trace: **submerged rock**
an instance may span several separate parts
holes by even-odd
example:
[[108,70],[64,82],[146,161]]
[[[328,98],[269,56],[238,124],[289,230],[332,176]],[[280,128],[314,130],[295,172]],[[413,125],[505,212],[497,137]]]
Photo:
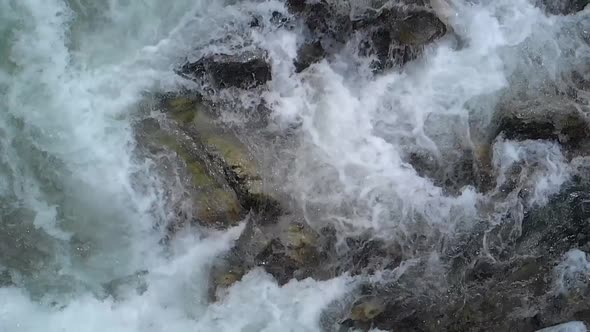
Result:
[[294,61],[295,69],[297,73],[301,72],[307,68],[311,65],[320,61],[325,57],[326,53],[320,41],[315,41],[302,45],[298,52],[296,60]]
[[590,137],[590,129],[587,115],[580,110],[579,107],[564,100],[554,100],[547,102],[542,99],[536,99],[531,101],[517,102],[512,102],[508,105],[502,106],[496,115],[496,128],[492,132],[492,138],[502,133],[506,138],[516,140],[536,139],[555,140],[570,146],[576,146]]
[[346,319],[340,323],[342,326],[350,328],[355,328],[367,331],[373,324],[375,319],[385,311],[385,305],[381,299],[373,297],[367,297],[358,300],[354,303]]
[[180,68],[177,73],[184,77],[201,83],[208,82],[215,88],[228,88],[233,87],[243,89],[250,89],[265,84],[272,79],[271,67],[263,53],[257,53],[248,52],[236,55],[217,54],[204,57],[197,61],[187,63]]
[[446,25],[433,13],[428,11],[414,11],[408,12],[395,7],[390,9],[384,9],[375,18],[366,18],[355,22],[355,28],[365,30],[369,37],[367,42],[361,45],[361,54],[366,55],[374,55],[378,58],[377,68],[380,69],[402,65],[416,58],[421,52],[424,46],[445,35],[447,31]]
[[537,3],[540,7],[545,9],[548,13],[556,15],[564,15],[573,14],[577,12],[582,11],[590,2],[589,0],[537,0]]
[[245,213],[236,194],[223,178],[222,173],[213,166],[207,162],[199,152],[203,152],[202,148],[195,144],[187,137],[179,138],[180,135],[176,136],[165,134],[161,134],[158,138],[159,142],[174,153],[180,160],[185,169],[185,173],[190,182],[186,185],[189,189],[192,202],[192,214],[196,222],[206,226],[218,228],[223,228],[235,225],[242,219]]
[[330,49],[338,43],[345,43],[352,31],[352,22],[342,3],[330,1],[322,0],[320,1],[288,1],[288,8],[295,14],[303,18],[305,25],[315,39],[321,39]]
[[177,178],[182,189],[171,186],[176,191],[170,194],[175,200],[178,217],[174,225],[169,225],[172,232],[187,222],[195,222],[207,227],[218,228],[224,228],[235,225],[246,215],[237,194],[229,184],[222,167],[215,163],[208,154],[208,147],[199,139],[190,135],[190,131],[186,130],[192,123],[206,121],[205,109],[200,97],[187,94],[180,95],[163,95],[158,98],[156,108],[166,114],[167,118],[148,118],[142,121],[136,128],[142,142],[152,154],[157,156],[160,169],[170,181]]
[[282,211],[276,198],[275,191],[263,180],[257,160],[247,147],[232,130],[221,123],[213,107],[199,95],[191,92],[185,92],[178,94],[166,94],[158,97],[156,108],[166,116],[158,121],[152,118],[144,120],[137,128],[143,142],[151,144],[151,154],[173,153],[177,160],[169,163],[160,162],[165,169],[176,169],[180,165],[179,174],[170,174],[171,177],[179,176],[186,191],[183,199],[184,203],[179,203],[179,219],[185,219],[190,222],[196,222],[207,227],[223,228],[235,225],[251,211],[257,212],[260,218],[273,219]]
[[[359,300],[353,305],[354,310],[341,312],[343,325],[366,331],[372,328],[389,331],[535,331],[569,321],[588,321],[590,317],[590,289],[587,279],[590,272],[590,264],[584,251],[590,251],[590,237],[588,194],[576,185],[565,190],[544,207],[538,207],[527,213],[522,223],[522,232],[508,237],[505,231],[512,232],[516,226],[509,223],[497,225],[484,232],[485,236],[469,235],[470,244],[446,252],[439,269],[429,270],[430,263],[426,257],[420,258],[413,266],[409,266],[399,278],[389,281],[385,278],[377,282],[371,282],[356,296]],[[371,310],[371,303],[379,303],[378,310]],[[482,240],[485,244],[487,255],[482,252]],[[465,264],[455,264],[460,260]]]
[[[331,1],[295,1],[288,1],[288,7],[291,12],[303,19],[314,41],[306,45],[320,42],[326,53],[331,54],[335,53],[356,34],[365,37],[359,46],[359,53],[363,56],[375,56],[377,60],[373,69],[380,70],[403,64],[416,58],[421,52],[424,46],[443,36],[447,33],[447,27],[437,15],[426,8],[425,3],[398,4],[378,10],[369,8],[351,18],[351,9],[343,3]],[[296,60],[297,71],[305,70],[307,61]],[[317,58],[325,57],[317,46],[316,46]]]
[[332,276],[330,265],[325,265],[328,260],[330,248],[320,235],[307,225],[304,220],[291,215],[284,215],[271,222],[261,220],[257,215],[252,215],[244,231],[236,242],[235,246],[216,268],[215,273],[211,280],[211,288],[214,294],[226,287],[223,282],[228,274],[235,275],[237,270],[242,275],[253,268],[261,268],[274,277],[281,286],[292,279],[304,279],[310,277],[320,280],[326,279]]

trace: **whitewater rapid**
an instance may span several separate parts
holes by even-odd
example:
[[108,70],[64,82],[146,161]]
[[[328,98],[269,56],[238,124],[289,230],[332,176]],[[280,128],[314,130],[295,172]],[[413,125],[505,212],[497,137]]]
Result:
[[[445,19],[466,42],[462,49],[448,37],[427,48],[422,59],[408,65],[403,72],[393,71],[377,77],[370,72],[368,60],[357,58],[351,45],[330,63],[323,61],[300,75],[293,74],[292,61],[302,40],[300,27],[246,32],[253,13],[269,18],[275,10],[289,15],[282,1],[179,0],[175,1],[0,0],[0,332],[22,332],[299,331],[335,330],[336,326],[327,326],[324,310],[356,286],[357,279],[345,275],[326,281],[294,280],[281,287],[263,270],[254,270],[233,286],[222,302],[208,304],[208,270],[217,256],[230,249],[242,226],[203,237],[197,229],[182,233],[165,249],[161,242],[167,224],[174,216],[165,193],[166,179],[160,178],[152,159],[138,156],[133,127],[141,100],[147,92],[171,91],[191,84],[175,76],[173,69],[185,60],[212,52],[233,52],[240,48],[260,47],[267,51],[273,66],[273,80],[263,97],[273,108],[272,121],[277,131],[298,126],[301,145],[291,152],[296,156],[286,168],[285,186],[306,212],[309,223],[333,223],[350,232],[371,230],[386,238],[411,228],[418,214],[425,223],[441,225],[445,232],[468,231],[485,197],[470,186],[451,196],[412,168],[401,158],[405,149],[422,149],[441,156],[462,144],[477,148],[469,139],[470,121],[488,124],[493,108],[509,86],[531,93],[532,82],[552,79],[587,62],[590,51],[582,36],[565,32],[580,26],[590,29],[587,10],[572,16],[548,16],[526,0],[451,1]],[[572,168],[558,145],[552,143],[498,141],[493,166],[502,171],[518,161],[536,165],[523,185],[533,187],[528,200],[496,205],[492,214],[523,205],[544,204],[572,174]],[[116,289],[105,289],[105,284],[116,282]]]

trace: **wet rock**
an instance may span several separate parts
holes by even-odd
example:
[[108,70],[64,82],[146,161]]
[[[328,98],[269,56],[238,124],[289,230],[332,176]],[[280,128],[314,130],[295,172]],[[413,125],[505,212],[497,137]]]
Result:
[[222,263],[213,266],[210,273],[209,280],[209,301],[214,302],[220,300],[225,294],[229,288],[242,279],[246,271],[240,266],[231,266],[227,264]]
[[367,297],[356,301],[351,308],[347,318],[341,324],[342,326],[364,330],[369,330],[375,319],[385,311],[385,306],[381,299],[374,297]]
[[304,44],[298,51],[297,59],[294,62],[296,72],[299,73],[306,69],[311,65],[320,61],[327,55],[320,41],[316,41]]
[[244,215],[240,202],[236,194],[223,178],[218,170],[208,164],[198,152],[202,150],[190,140],[164,134],[159,137],[159,141],[169,149],[173,151],[180,159],[185,168],[187,175],[190,179],[189,187],[192,193],[194,208],[193,214],[197,222],[210,227],[221,228],[235,225],[241,220]]
[[209,154],[208,148],[197,135],[192,135],[190,128],[194,128],[195,123],[205,123],[210,119],[206,114],[205,106],[198,95],[187,94],[159,96],[157,106],[167,117],[163,119],[148,118],[140,122],[136,129],[143,145],[147,147],[151,154],[158,156],[158,165],[166,178],[171,179],[178,178],[184,190],[177,189],[171,195],[178,198],[175,202],[178,212],[178,219],[174,225],[170,225],[169,230],[173,231],[187,222],[196,222],[207,227],[224,228],[235,225],[245,216],[246,212],[243,208],[238,196],[228,182],[224,170]]
[[8,270],[0,269],[0,287],[5,287],[14,286],[11,275],[10,274]]
[[467,280],[486,280],[491,278],[495,275],[500,272],[500,270],[496,263],[492,259],[488,258],[478,258],[474,264],[473,268],[468,271],[467,276]]
[[192,177],[193,185],[205,194],[197,200],[198,205],[205,206],[200,210],[198,219],[215,220],[228,219],[227,225],[232,225],[250,210],[257,212],[263,218],[272,219],[280,213],[281,209],[273,188],[264,182],[259,170],[259,164],[249,149],[230,128],[225,126],[218,120],[218,116],[212,107],[198,95],[186,93],[176,96],[165,96],[160,99],[160,107],[173,121],[167,130],[160,130],[161,136],[160,142],[175,151],[185,162]]
[[434,184],[443,188],[449,193],[456,195],[466,186],[471,185],[476,186],[478,182],[477,166],[474,153],[470,150],[462,150],[460,156],[445,156],[446,160],[436,158],[429,154],[425,153],[411,153],[408,158],[409,163],[412,165],[419,175],[433,180]]
[[[590,211],[588,194],[577,185],[566,189],[552,199],[549,205],[528,211],[522,224],[522,232],[508,236],[516,228],[508,223],[497,225],[491,230],[485,231],[485,237],[468,236],[472,243],[447,252],[443,255],[443,270],[430,270],[418,267],[431,265],[424,258],[420,258],[418,263],[405,269],[403,274],[395,281],[379,280],[363,288],[361,298],[367,297],[384,305],[382,312],[369,318],[363,316],[363,310],[357,309],[356,320],[351,319],[351,312],[342,312],[342,325],[366,331],[371,328],[400,331],[535,331],[564,322],[575,320],[587,321],[590,316],[590,289],[587,281],[588,259],[581,251],[589,250]],[[493,256],[482,255],[482,241]],[[468,262],[465,264],[453,264],[456,259]],[[568,291],[554,285],[567,285]],[[453,257],[447,262],[445,257]],[[446,281],[441,284],[436,279]]]
[[590,249],[589,241],[590,237],[590,204],[590,197],[585,186],[573,185],[552,198],[550,203],[543,207],[529,212],[525,217],[522,223],[522,235],[517,244],[517,250],[522,252],[535,253],[539,255],[550,256],[555,259],[573,247],[577,247],[586,252]]
[[257,17],[253,17],[250,23],[250,27],[253,28],[259,27],[261,26],[260,23],[260,19]]
[[[266,240],[261,241],[255,237],[247,235],[239,240],[239,247],[251,247],[245,250],[256,254],[253,258],[253,264],[264,268],[267,272],[275,277],[280,284],[283,284],[294,278],[299,279],[307,278],[317,272],[314,270],[319,267],[321,246],[319,240],[319,236],[308,226],[302,221],[292,221],[288,218],[283,217],[274,225],[266,226],[259,226],[253,225],[253,227],[261,227],[256,231],[264,234],[263,236]],[[259,250],[252,250],[254,246],[262,249]]]
[[280,28],[285,28],[289,29],[292,28],[291,24],[291,21],[289,17],[278,11],[273,11],[271,15],[270,22],[272,24]]
[[365,302],[355,305],[351,310],[350,319],[357,321],[367,322],[372,320],[384,311],[384,307],[383,304],[376,301],[369,302]]
[[208,82],[215,88],[228,88],[233,87],[243,89],[250,89],[265,84],[272,79],[271,68],[264,54],[250,52],[237,55],[218,54],[207,56],[195,62],[186,63],[176,72],[185,78],[190,79],[202,84]]
[[407,12],[398,7],[382,10],[377,16],[364,18],[353,23],[356,31],[365,31],[368,36],[368,40],[362,44],[360,49],[361,55],[369,56],[374,54],[379,62],[374,65],[376,69],[383,69],[402,65],[416,58],[421,52],[424,46],[443,36],[448,32],[446,26],[434,13],[427,11],[419,11]]
[[323,40],[327,44],[333,46],[337,43],[345,43],[347,39],[352,31],[352,23],[347,12],[343,10],[339,7],[337,2],[330,2],[324,0],[320,1],[311,1],[307,2],[303,6],[299,1],[294,1],[289,4],[289,8],[293,9],[299,16],[303,17],[306,25],[312,35]]
[[547,101],[541,99],[519,102],[515,101],[501,107],[496,116],[496,128],[492,132],[493,138],[501,133],[507,138],[514,140],[538,139],[551,140],[555,140],[570,146],[577,146],[590,136],[590,129],[586,114],[580,111],[577,106],[566,101],[560,100]]
[[549,13],[555,15],[566,15],[573,14],[577,12],[582,11],[590,2],[587,0],[537,0],[537,4],[542,8],[543,8]]
[[494,187],[494,180],[493,171],[491,163],[491,150],[489,145],[482,146],[477,149],[458,147],[452,151],[447,152],[439,158],[426,151],[414,151],[407,154],[406,159],[408,163],[412,166],[421,177],[425,177],[431,179],[434,184],[444,189],[447,194],[454,195],[459,195],[466,186],[472,186],[481,192],[487,192]]
[[267,188],[259,172],[255,161],[244,144],[239,141],[235,136],[224,134],[212,134],[204,136],[204,141],[213,157],[220,162],[224,170],[226,178],[231,186],[238,195],[243,205],[247,209],[251,209],[268,217],[276,216],[280,211],[280,207],[269,188]]
[[260,219],[255,215],[251,215],[244,231],[236,242],[235,246],[224,258],[220,268],[215,271],[216,277],[212,278],[211,287],[214,293],[225,287],[223,280],[230,279],[232,283],[253,268],[261,268],[274,277],[281,286],[292,279],[300,280],[310,277],[320,280],[334,276],[328,264],[329,247],[320,235],[308,226],[303,220],[292,215],[283,215],[271,223]]
[[218,165],[223,172],[223,176],[229,184],[236,192],[246,209],[256,208],[258,203],[273,204],[270,189],[266,188],[254,157],[247,147],[235,134],[230,128],[226,128],[217,120],[214,113],[200,97],[190,97],[182,96],[165,101],[163,107],[172,118],[182,125],[182,130],[188,134],[194,141],[198,141],[206,149],[205,153],[212,162]]
[[340,249],[337,269],[339,273],[344,273],[348,272],[352,275],[366,274],[370,275],[383,270],[390,270],[396,268],[401,262],[403,257],[402,248],[398,243],[388,243],[382,240],[374,239],[369,236],[362,236],[350,237],[346,239],[346,249]]
[[365,298],[355,304],[350,311],[350,319],[355,321],[366,322],[372,321],[376,317],[380,315],[385,310],[385,306],[379,299],[375,298]]
[[299,13],[304,11],[306,7],[306,0],[287,0],[287,6],[290,11],[294,13]]
[[[313,41],[321,41],[324,51],[329,54],[335,53],[351,40],[351,36],[358,34],[365,37],[359,46],[359,53],[363,56],[374,56],[378,59],[374,65],[374,69],[381,70],[397,65],[402,65],[416,58],[421,52],[424,46],[441,37],[447,33],[447,27],[434,13],[426,9],[425,4],[420,1],[408,1],[378,10],[371,8],[365,8],[351,19],[351,6],[340,2],[321,0],[323,1],[288,1],[288,7],[292,13],[303,19]],[[380,4],[371,4],[378,8],[384,5]]]

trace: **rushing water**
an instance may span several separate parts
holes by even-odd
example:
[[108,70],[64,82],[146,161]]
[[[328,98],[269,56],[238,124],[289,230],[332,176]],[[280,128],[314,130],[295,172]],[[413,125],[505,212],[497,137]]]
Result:
[[[197,234],[180,234],[164,254],[162,226],[171,219],[163,189],[166,180],[158,177],[152,162],[134,155],[136,144],[132,129],[133,116],[144,91],[172,90],[183,84],[171,70],[185,59],[212,50],[230,51],[253,44],[268,51],[273,64],[273,80],[265,97],[274,106],[273,121],[278,129],[299,125],[301,146],[292,152],[296,155],[285,185],[308,212],[321,205],[321,213],[309,212],[310,221],[333,222],[348,231],[394,229],[395,233],[411,228],[416,214],[429,224],[441,225],[446,232],[467,231],[484,198],[469,186],[452,196],[419,175],[401,159],[404,149],[422,149],[443,155],[468,141],[469,117],[486,125],[496,103],[507,87],[534,95],[534,83],[549,79],[561,83],[561,74],[588,63],[587,34],[590,28],[586,11],[573,16],[547,16],[527,0],[449,1],[447,20],[466,42],[462,49],[446,39],[427,49],[424,57],[401,73],[394,72],[374,78],[367,64],[346,47],[332,63],[322,62],[303,75],[293,75],[292,62],[301,39],[301,28],[245,32],[253,12],[268,18],[274,10],[287,13],[282,1],[142,0],[0,0],[0,332],[73,331],[318,331],[321,311],[355,284],[355,279],[344,276],[327,281],[293,281],[279,288],[270,276],[256,269],[234,286],[223,302],[207,304],[207,270],[215,256],[229,248],[241,228],[203,238]],[[497,143],[494,165],[500,171],[521,160],[536,166],[526,181],[534,188],[525,205],[543,204],[569,178],[571,169],[557,144],[504,141]],[[515,208],[509,200],[495,209]]]

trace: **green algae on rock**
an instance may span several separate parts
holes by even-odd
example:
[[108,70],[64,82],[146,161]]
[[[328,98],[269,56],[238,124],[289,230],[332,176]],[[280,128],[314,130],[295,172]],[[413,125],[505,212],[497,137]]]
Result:
[[181,131],[185,132],[194,140],[202,144],[208,159],[222,168],[226,180],[236,193],[243,207],[247,210],[266,211],[275,216],[279,205],[274,196],[273,191],[266,186],[258,169],[258,165],[255,158],[244,143],[239,139],[237,135],[215,118],[213,110],[200,97],[178,96],[174,98],[167,98],[162,104],[165,113],[170,114],[171,118],[177,122]]

